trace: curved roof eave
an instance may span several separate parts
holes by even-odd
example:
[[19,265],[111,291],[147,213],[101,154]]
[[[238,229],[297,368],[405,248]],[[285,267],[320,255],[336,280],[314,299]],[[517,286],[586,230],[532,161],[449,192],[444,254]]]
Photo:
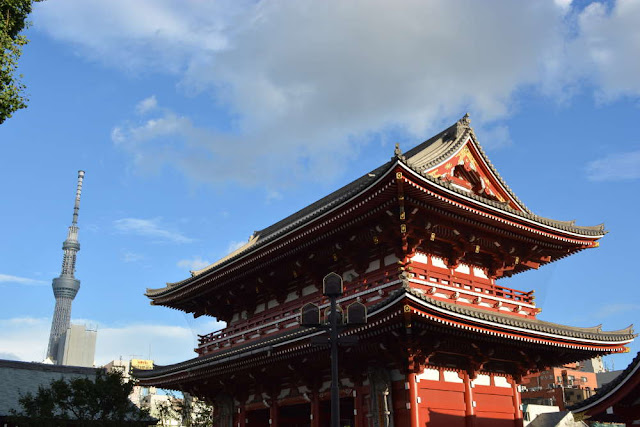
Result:
[[147,288],[145,295],[149,297],[161,296],[182,287],[188,283],[206,276],[228,265],[239,261],[265,245],[276,241],[294,232],[311,221],[324,217],[372,188],[377,184],[398,164],[392,160],[375,169],[327,196],[269,227],[254,233],[257,237],[252,245],[247,245],[242,250],[201,270],[199,274],[174,283],[167,283],[167,287],[154,289]]
[[[394,291],[383,300],[370,307],[369,312],[370,317],[383,313],[391,307],[408,298],[428,310],[493,327],[518,331],[537,335],[543,338],[550,339],[574,341],[585,346],[592,345],[608,345],[612,346],[625,344],[633,340],[636,336],[630,327],[620,331],[598,332],[599,327],[584,328],[574,327],[537,320],[515,318],[486,310],[464,307],[429,297],[414,291],[410,286],[405,284],[400,288]],[[320,333],[314,330],[297,329],[292,331],[286,331],[279,335],[254,342],[222,352],[203,357],[198,357],[172,365],[163,366],[153,370],[139,372],[139,377],[148,379],[165,377],[181,371],[189,370],[211,363],[218,363],[242,356],[242,354],[251,355],[261,351],[260,348],[283,345],[290,341],[296,341]]]
[[560,233],[569,234],[578,237],[597,239],[603,237],[606,233],[603,225],[582,227],[573,225],[574,221],[562,221],[552,220],[532,214],[518,211],[508,206],[461,190],[448,183],[433,177],[418,170],[405,162],[399,162],[405,169],[413,174],[424,182],[442,189],[446,192],[462,198],[471,203],[478,204],[484,208],[500,214],[506,214],[513,218],[516,218]]
[[598,393],[568,408],[570,410],[575,413],[581,413],[594,408],[604,403],[609,399],[614,398],[615,393],[631,380],[634,375],[640,375],[640,353],[639,351],[632,361],[622,373],[612,381],[606,384],[598,390]]
[[[190,277],[176,283],[168,283],[162,288],[147,288],[145,295],[151,299],[168,295],[194,281],[205,277],[226,266],[239,261],[250,255],[256,250],[293,232],[311,221],[322,217],[347,203],[374,186],[397,165],[400,165],[424,181],[441,189],[497,213],[506,214],[514,218],[547,228],[560,233],[596,240],[605,235],[604,226],[583,227],[575,226],[573,221],[562,221],[552,220],[532,214],[506,184],[484,152],[469,124],[468,115],[464,116],[461,120],[433,137],[410,150],[404,156],[397,148],[394,157],[388,162],[306,207],[266,228],[255,232],[244,247],[211,265],[196,272]],[[487,165],[509,194],[524,211],[519,211],[507,205],[472,194],[468,194],[445,182],[429,175],[412,166],[411,158],[446,136],[455,131],[455,135],[451,145],[445,152],[423,164],[436,163],[442,156],[451,156],[471,137]]]

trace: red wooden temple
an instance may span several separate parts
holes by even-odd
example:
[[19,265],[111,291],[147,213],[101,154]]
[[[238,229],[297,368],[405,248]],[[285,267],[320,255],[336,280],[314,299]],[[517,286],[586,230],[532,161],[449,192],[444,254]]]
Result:
[[447,426],[522,426],[522,411],[519,388],[521,377],[533,371],[606,354],[628,351],[625,346],[635,337],[631,328],[606,332],[599,327],[581,328],[540,321],[533,291],[520,291],[504,285],[506,278],[596,246],[605,233],[603,225],[586,227],[536,216],[512,192],[486,157],[466,117],[403,155],[397,147],[391,160],[333,193],[273,225],[255,233],[244,247],[180,282],[146,292],[152,304],[169,307],[198,316],[208,315],[227,322],[227,328],[200,337],[196,358],[138,373],[141,384],[186,391],[214,402],[217,426],[329,426],[330,365],[328,349],[312,345],[311,338],[322,333],[299,325],[300,307],[311,301],[324,308],[329,304],[322,294],[322,278],[331,271],[341,274],[346,284],[341,306],[357,300],[368,306],[368,324],[341,332],[359,337],[359,345],[340,349],[341,425],[362,427]]

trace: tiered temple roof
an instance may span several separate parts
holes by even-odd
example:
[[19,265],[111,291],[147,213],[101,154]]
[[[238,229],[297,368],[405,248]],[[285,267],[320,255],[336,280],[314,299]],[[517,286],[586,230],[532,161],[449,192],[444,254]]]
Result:
[[[228,266],[245,259],[258,250],[311,223],[372,188],[399,166],[406,170],[428,188],[436,189],[453,198],[455,207],[457,200],[475,205],[486,211],[485,216],[495,215],[503,223],[508,222],[521,229],[535,229],[536,233],[562,241],[597,246],[596,240],[607,234],[603,224],[592,226],[577,226],[574,220],[564,221],[546,218],[532,213],[517,197],[498,173],[482,148],[470,124],[469,118],[467,114],[462,119],[438,134],[403,154],[397,148],[394,157],[384,164],[323,198],[276,223],[253,234],[245,245],[218,261],[202,269],[191,272],[192,276],[176,283],[169,283],[163,288],[147,289],[146,295],[156,304],[172,306],[170,295],[179,290],[185,290],[205,277]],[[470,150],[475,158],[471,167],[479,170],[478,178],[497,191],[496,197],[478,193],[457,185],[452,174],[438,174],[436,169],[451,166],[451,159],[464,150]],[[580,246],[570,253],[584,249]]]

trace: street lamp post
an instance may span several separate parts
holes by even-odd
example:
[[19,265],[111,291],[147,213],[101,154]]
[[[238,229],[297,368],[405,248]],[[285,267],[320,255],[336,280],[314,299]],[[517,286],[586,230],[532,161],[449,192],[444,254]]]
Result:
[[[327,322],[321,322],[320,315],[320,307],[312,303],[305,304],[301,311],[301,325],[329,331],[329,338],[331,349],[331,427],[340,427],[340,411],[338,365],[338,344],[353,345],[357,342],[351,337],[338,338],[339,330],[346,327],[365,324],[367,320],[367,311],[365,305],[357,301],[347,306],[347,315],[345,320],[339,313],[337,301],[338,297],[344,294],[343,280],[341,276],[333,272],[323,278],[323,294],[330,299],[330,310]],[[326,339],[314,340],[314,344],[321,345],[326,345]]]
[[340,413],[338,375],[338,344],[337,301],[337,296],[333,295],[329,295],[331,304],[330,319],[330,330],[331,352],[331,427],[340,427]]

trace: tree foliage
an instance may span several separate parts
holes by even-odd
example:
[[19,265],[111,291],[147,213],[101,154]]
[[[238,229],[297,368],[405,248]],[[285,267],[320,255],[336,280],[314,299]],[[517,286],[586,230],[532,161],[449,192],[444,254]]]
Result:
[[189,427],[211,427],[213,424],[213,410],[212,406],[203,401],[193,397],[185,393],[182,399],[177,398],[171,391],[168,391],[169,400],[159,403],[156,409],[159,420],[158,425],[164,427],[171,426],[173,421],[178,421],[182,426]]
[[17,75],[18,60],[22,52],[22,48],[29,40],[21,33],[29,24],[27,18],[32,9],[33,2],[43,0],[0,0],[0,46],[2,50],[0,57],[0,125],[16,111],[26,107],[25,85],[21,81],[22,75]]
[[67,421],[71,424],[81,426],[119,426],[137,422],[143,422],[150,419],[148,412],[138,409],[129,399],[135,383],[124,381],[121,374],[117,372],[108,373],[102,370],[98,370],[95,380],[85,377],[80,377],[68,380],[61,379],[52,381],[48,387],[40,386],[36,394],[28,393],[20,397],[21,411],[12,411],[16,424],[22,426],[59,426],[62,422]]

